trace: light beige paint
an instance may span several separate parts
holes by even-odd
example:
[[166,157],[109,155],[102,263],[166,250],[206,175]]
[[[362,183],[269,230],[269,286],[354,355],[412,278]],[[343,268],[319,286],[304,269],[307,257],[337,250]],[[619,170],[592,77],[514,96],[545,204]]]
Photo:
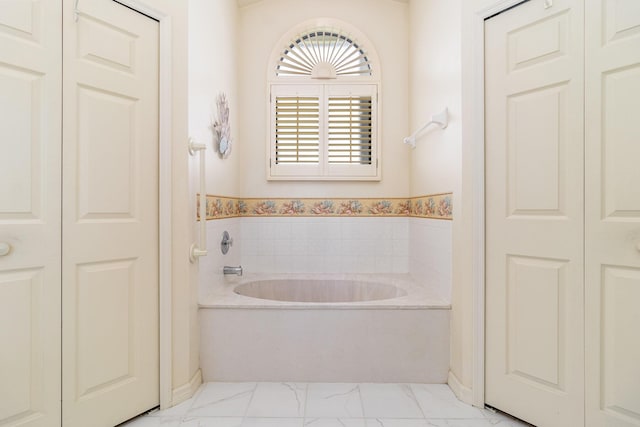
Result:
[[171,365],[172,376],[171,380],[174,397],[173,405],[189,397],[190,392],[182,394],[181,390],[191,390],[192,379],[198,375],[199,369],[198,327],[197,314],[197,266],[189,262],[189,247],[196,239],[195,227],[196,207],[194,202],[197,189],[195,184],[197,168],[191,167],[187,149],[188,129],[188,6],[188,2],[168,0],[146,0],[141,2],[167,16],[170,21],[171,31],[171,81],[172,119],[171,123],[172,143],[172,188],[171,192],[172,208],[172,254],[171,277],[172,285],[171,306],[172,340]]
[[440,193],[453,191],[455,197],[459,186],[460,164],[461,107],[460,60],[460,2],[454,1],[427,0],[410,2],[409,15],[410,36],[409,41],[409,73],[410,91],[409,95],[410,133],[421,127],[444,108],[448,108],[450,121],[447,128],[443,130],[436,126],[429,127],[417,138],[415,151],[405,146],[411,153],[411,196]]
[[[189,135],[201,143],[206,143],[207,194],[238,196],[239,191],[238,182],[240,167],[242,160],[238,152],[238,146],[241,142],[238,137],[240,127],[237,68],[238,48],[237,38],[238,12],[235,0],[190,0],[189,11]],[[229,102],[230,113],[231,133],[233,138],[232,153],[227,159],[222,159],[214,148],[215,139],[211,126],[217,115],[216,99],[220,93],[225,93]]]
[[473,225],[474,217],[473,206],[474,184],[474,144],[478,142],[479,136],[474,133],[478,120],[482,120],[475,110],[473,91],[476,86],[476,76],[474,72],[474,25],[477,19],[476,13],[496,3],[496,0],[461,0],[461,48],[462,117],[461,184],[456,206],[456,220],[453,225],[453,267],[451,335],[451,370],[463,387],[473,389],[473,335],[474,331],[473,312]]
[[[243,7],[248,6],[262,1],[264,0],[236,0],[238,7]],[[395,1],[403,3],[407,3],[410,1],[408,0],[393,0]]]
[[[401,142],[408,131],[408,84],[407,80],[408,48],[408,5],[390,0],[329,0],[320,2],[307,0],[268,0],[239,9],[238,53],[239,57],[238,69],[240,118],[242,125],[238,132],[234,156],[240,156],[239,176],[240,196],[245,197],[404,197],[409,194],[409,151]],[[266,142],[268,137],[267,66],[271,54],[279,39],[292,28],[305,21],[318,17],[333,18],[348,22],[362,32],[372,43],[380,59],[382,80],[380,104],[382,121],[379,141],[381,152],[382,181],[376,182],[266,182]]]
[[[453,191],[453,240],[454,259],[466,250],[471,260],[471,245],[460,244],[461,229],[459,225],[463,210],[461,197],[461,134],[462,130],[461,81],[461,1],[414,0],[409,3],[410,48],[409,59],[410,93],[409,97],[410,113],[410,132],[420,127],[445,106],[449,109],[450,119],[448,127],[444,130],[432,125],[417,139],[416,150],[411,150],[411,196]],[[459,337],[468,336],[467,328],[471,318],[471,292],[467,296],[462,286],[461,267],[454,264],[452,275],[454,285],[451,290],[452,306],[450,326],[451,340],[451,373],[449,382],[459,397],[470,394],[471,374],[462,370],[464,354],[470,353],[471,341],[463,342]]]
[[[237,32],[238,12],[235,0],[190,0],[188,16],[188,93],[189,115],[188,122],[189,136],[195,138],[197,142],[206,144],[206,193],[211,194],[238,195],[239,191],[238,181],[241,168],[241,158],[238,154],[238,135],[240,119],[238,112]],[[174,392],[174,401],[183,400],[189,397],[200,382],[199,333],[197,310],[197,288],[192,285],[198,281],[190,281],[188,308],[188,326],[190,344],[188,356],[189,369],[181,379],[183,385]],[[215,149],[215,138],[211,127],[217,116],[216,99],[220,93],[225,93],[229,103],[231,130],[233,141],[232,154],[226,159],[222,159]],[[199,192],[196,173],[200,171],[195,157],[190,159],[191,181],[191,188]],[[210,262],[210,258],[220,258],[220,253],[217,247],[210,247],[207,259],[201,259],[194,264],[200,269],[200,264]],[[191,191],[187,204],[195,210],[195,194]],[[199,229],[190,221],[193,226],[189,228],[198,236]],[[174,355],[180,352],[174,347]],[[184,380],[192,380],[185,384]]]

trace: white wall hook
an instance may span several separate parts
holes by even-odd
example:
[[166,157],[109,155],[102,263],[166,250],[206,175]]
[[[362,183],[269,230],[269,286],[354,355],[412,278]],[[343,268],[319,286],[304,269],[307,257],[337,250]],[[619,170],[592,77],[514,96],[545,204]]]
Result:
[[432,116],[430,121],[417,130],[407,138],[406,136],[403,140],[405,144],[409,144],[413,148],[415,148],[416,142],[416,137],[429,126],[432,124],[440,125],[441,129],[445,129],[448,125],[448,109],[445,107],[441,112]]

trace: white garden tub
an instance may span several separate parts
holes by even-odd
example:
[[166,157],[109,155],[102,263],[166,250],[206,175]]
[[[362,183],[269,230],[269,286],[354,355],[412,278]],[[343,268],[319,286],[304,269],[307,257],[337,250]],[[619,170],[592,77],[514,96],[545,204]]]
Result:
[[241,278],[226,277],[223,283],[216,284],[200,301],[201,363],[204,381],[289,381],[312,382],[410,382],[443,383],[447,380],[449,360],[449,303],[435,296],[427,287],[416,284],[406,275],[344,275],[297,274],[293,275],[247,275]]
[[234,292],[239,295],[266,300],[300,303],[350,303],[385,300],[407,296],[407,291],[391,284],[342,278],[338,279],[321,279],[307,278],[303,280],[289,278],[285,279],[258,280],[246,282],[235,287]]

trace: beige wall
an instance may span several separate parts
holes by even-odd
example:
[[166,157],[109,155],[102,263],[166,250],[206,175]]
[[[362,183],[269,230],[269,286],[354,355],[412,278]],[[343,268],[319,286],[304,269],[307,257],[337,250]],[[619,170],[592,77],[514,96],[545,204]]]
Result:
[[172,387],[174,391],[184,387],[198,370],[198,364],[193,362],[198,353],[197,330],[197,306],[194,302],[194,290],[197,285],[197,270],[190,264],[187,256],[191,242],[196,238],[191,230],[196,207],[189,201],[193,200],[188,154],[185,148],[187,133],[187,49],[188,7],[186,2],[176,2],[169,0],[153,0],[156,5],[171,16],[172,42],[172,93],[173,111],[172,124],[173,146],[172,171],[172,245],[173,249],[172,280]]
[[[409,195],[409,151],[401,142],[408,130],[408,49],[407,4],[391,0],[264,0],[239,9],[238,51],[239,55],[239,112],[242,125],[238,133],[237,150],[234,155],[240,157],[239,175],[241,197],[404,197]],[[377,52],[382,65],[382,83],[381,104],[382,124],[380,136],[382,178],[381,182],[267,182],[266,177],[266,156],[268,132],[267,113],[267,68],[272,51],[282,36],[300,23],[318,17],[334,18],[350,23],[368,38]]]
[[238,172],[241,159],[234,141],[231,154],[227,159],[222,159],[214,149],[214,135],[210,126],[217,116],[216,99],[220,93],[225,93],[229,102],[230,112],[231,134],[234,140],[238,141],[239,119],[237,85],[237,31],[238,11],[235,0],[189,0],[189,134],[199,142],[207,145],[206,157],[207,161],[207,194],[238,196]]
[[171,191],[172,205],[172,302],[172,362],[172,388],[175,397],[177,391],[184,389],[199,370],[198,358],[197,291],[197,270],[188,260],[189,246],[195,239],[193,228],[195,214],[193,181],[186,147],[188,110],[187,101],[188,2],[168,0],[145,0],[140,1],[168,16],[171,28],[171,55],[172,63],[171,76],[172,120],[171,125],[173,146],[172,153],[172,187]]
[[474,226],[474,216],[478,217],[478,213],[473,211],[473,199],[477,192],[474,177],[474,169],[478,161],[474,155],[476,146],[483,143],[482,135],[475,131],[482,124],[483,118],[474,107],[482,100],[477,97],[482,95],[478,91],[479,84],[474,57],[476,53],[474,47],[476,42],[473,28],[481,22],[477,15],[480,11],[499,2],[495,0],[462,0],[461,17],[461,36],[462,58],[461,68],[462,98],[462,153],[461,196],[455,208],[457,215],[454,222],[453,263],[453,296],[452,303],[456,308],[452,314],[452,370],[464,387],[473,388],[473,362],[474,354],[473,341],[474,331],[473,308],[473,253],[474,237],[480,230]]
[[239,159],[237,155],[224,160],[215,153],[213,147],[212,119],[217,115],[216,98],[220,92],[225,92],[230,100],[232,135],[237,135],[236,82],[236,47],[237,9],[235,0],[189,0],[187,14],[186,2],[171,2],[176,9],[181,8],[180,20],[174,20],[175,36],[179,40],[180,45],[173,59],[179,70],[180,85],[174,87],[174,102],[185,110],[180,115],[180,134],[175,138],[176,146],[174,153],[174,184],[181,183],[188,177],[188,186],[182,185],[174,190],[174,219],[180,222],[179,230],[188,229],[189,233],[175,233],[174,238],[173,347],[173,376],[174,404],[189,397],[193,383],[199,374],[198,274],[198,264],[191,264],[188,259],[189,247],[196,240],[199,230],[197,226],[195,207],[196,194],[199,190],[199,166],[198,157],[189,157],[186,143],[189,136],[206,145],[207,192],[215,194],[238,194],[237,172]]
[[443,108],[448,106],[450,123],[444,131],[433,125],[417,139],[416,148],[412,153],[411,164],[411,196],[453,191],[453,238],[453,259],[451,298],[452,303],[451,322],[451,371],[465,387],[471,387],[471,375],[468,369],[471,359],[466,346],[469,342],[468,331],[469,308],[468,304],[469,288],[459,273],[466,268],[454,260],[466,249],[459,244],[465,240],[460,238],[462,229],[460,225],[465,211],[465,204],[461,197],[462,160],[461,155],[461,136],[463,127],[461,73],[461,0],[411,0],[410,5],[410,95],[411,131],[420,127]]
[[458,194],[460,178],[461,117],[460,46],[460,1],[419,0],[410,2],[409,17],[410,39],[410,52],[409,56],[410,82],[410,133],[421,127],[446,106],[449,111],[450,124],[444,131],[437,126],[430,126],[417,138],[416,147],[411,153],[411,195],[416,196],[454,191],[454,196]]

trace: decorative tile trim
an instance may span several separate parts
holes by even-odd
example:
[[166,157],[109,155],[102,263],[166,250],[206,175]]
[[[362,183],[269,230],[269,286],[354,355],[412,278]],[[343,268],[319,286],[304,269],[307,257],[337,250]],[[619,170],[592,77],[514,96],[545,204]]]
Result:
[[410,199],[308,199],[304,199],[244,199],[245,205],[242,211],[243,216],[330,216],[406,216],[410,211]]
[[298,198],[294,199],[278,198],[265,199],[261,198],[252,198],[242,199],[207,195],[207,220],[241,217],[413,217],[452,220],[452,212],[451,193],[446,193],[410,198]]
[[[207,220],[231,218],[242,216],[240,214],[240,206],[242,201],[236,198],[207,195],[206,200],[206,216]],[[199,212],[200,204],[199,193],[197,196],[197,219],[200,220]]]
[[452,193],[443,193],[445,194],[440,194],[411,198],[411,213],[409,216],[413,217],[437,219],[443,219],[452,220]]

